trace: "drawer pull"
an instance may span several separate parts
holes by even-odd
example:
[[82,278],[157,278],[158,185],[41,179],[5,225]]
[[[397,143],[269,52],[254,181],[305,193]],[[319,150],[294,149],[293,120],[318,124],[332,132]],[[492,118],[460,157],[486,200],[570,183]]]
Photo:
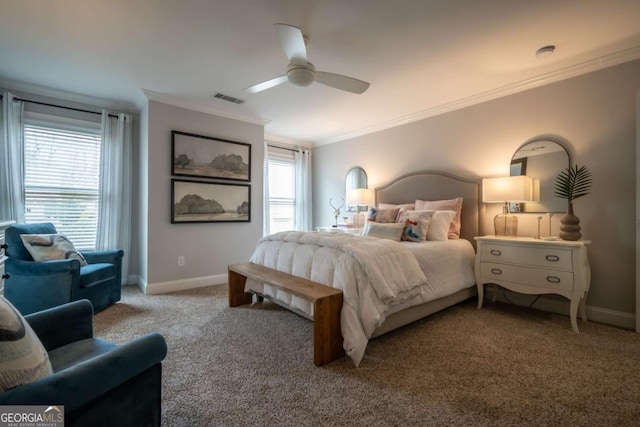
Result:
[[560,283],[560,278],[555,276],[547,276],[547,281],[551,283],[556,283],[554,284]]
[[496,249],[493,249],[489,252],[493,255],[499,256],[501,255],[501,251]]
[[492,274],[500,275],[502,274],[502,270],[497,268],[492,268],[491,271]]
[[546,257],[545,257],[547,261],[557,262],[560,259],[559,256],[555,255],[546,255]]
[[8,244],[5,243],[0,245],[0,250],[6,250],[8,248]]
[[8,279],[10,278],[10,274],[8,273],[6,273],[2,275],[2,279],[5,280],[3,279]]

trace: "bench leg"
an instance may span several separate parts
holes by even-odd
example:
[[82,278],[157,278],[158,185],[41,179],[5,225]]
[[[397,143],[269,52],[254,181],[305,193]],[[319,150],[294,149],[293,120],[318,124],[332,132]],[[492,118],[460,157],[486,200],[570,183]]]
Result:
[[230,270],[228,270],[228,291],[229,307],[236,307],[241,305],[248,304],[252,303],[252,294],[244,291],[246,281],[246,277],[240,274]]
[[338,294],[319,299],[314,304],[314,335],[313,342],[314,364],[320,366],[340,358],[344,355],[343,342],[340,327],[340,317],[342,305],[342,294]]

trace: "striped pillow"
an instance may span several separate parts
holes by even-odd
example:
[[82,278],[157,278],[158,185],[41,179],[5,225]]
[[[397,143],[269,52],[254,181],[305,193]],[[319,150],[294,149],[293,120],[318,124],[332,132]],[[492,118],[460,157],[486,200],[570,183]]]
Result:
[[2,296],[0,296],[0,391],[5,391],[34,381],[52,374],[52,368],[46,351],[35,333],[21,314],[17,311],[13,305]]

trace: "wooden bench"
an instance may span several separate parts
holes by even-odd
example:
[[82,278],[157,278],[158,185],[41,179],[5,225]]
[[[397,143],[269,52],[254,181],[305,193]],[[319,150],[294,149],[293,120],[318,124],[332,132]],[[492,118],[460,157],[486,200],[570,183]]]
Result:
[[313,303],[314,311],[313,315],[314,331],[313,343],[314,365],[321,366],[344,356],[343,343],[340,327],[340,318],[343,299],[342,291],[312,281],[275,270],[253,263],[252,262],[228,265],[228,288],[229,306],[234,307],[252,303],[252,294],[244,291],[247,277],[266,284]]

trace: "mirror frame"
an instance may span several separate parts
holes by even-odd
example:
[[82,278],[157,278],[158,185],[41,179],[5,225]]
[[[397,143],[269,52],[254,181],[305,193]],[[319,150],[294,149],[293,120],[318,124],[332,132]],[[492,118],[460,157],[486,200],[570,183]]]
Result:
[[[547,136],[542,136],[528,140],[519,146],[512,156],[510,164],[510,176],[515,176],[518,168],[520,172],[518,175],[526,175],[531,172],[529,156],[514,159],[515,156],[525,147],[531,144],[547,142],[552,143],[558,146],[563,150],[567,157],[567,163],[565,168],[571,166],[571,156],[567,148],[565,143],[556,138]],[[529,203],[510,203],[509,209],[513,213],[563,213],[567,210],[565,205],[559,210],[554,210],[552,205],[550,209],[544,210],[545,202],[542,203],[542,208],[540,202],[533,202]],[[555,176],[562,171],[560,169],[553,174]],[[546,200],[552,200],[553,194]],[[532,179],[538,177],[530,175]],[[544,187],[543,182],[539,186]],[[549,206],[548,201],[545,205]],[[549,188],[548,184],[545,188]],[[550,187],[553,187],[553,182]]]
[[[368,188],[368,177],[366,171],[362,167],[358,166],[354,166],[348,170],[345,176],[345,201],[347,192],[350,190],[358,188]],[[357,187],[350,187],[350,180],[349,178],[352,173],[356,173],[359,172],[360,174],[359,180],[365,179],[363,186]],[[344,209],[348,212],[357,212],[357,207],[353,205],[346,205]]]
[[[365,170],[361,167],[357,166],[353,166],[355,167],[350,168],[345,177],[345,191],[348,191],[353,189],[362,188],[368,188],[368,177]],[[356,173],[356,172],[360,172],[360,180],[364,179],[364,184],[363,186],[355,187],[351,187],[349,186],[350,182],[349,183],[350,179],[349,180],[350,175]]]

